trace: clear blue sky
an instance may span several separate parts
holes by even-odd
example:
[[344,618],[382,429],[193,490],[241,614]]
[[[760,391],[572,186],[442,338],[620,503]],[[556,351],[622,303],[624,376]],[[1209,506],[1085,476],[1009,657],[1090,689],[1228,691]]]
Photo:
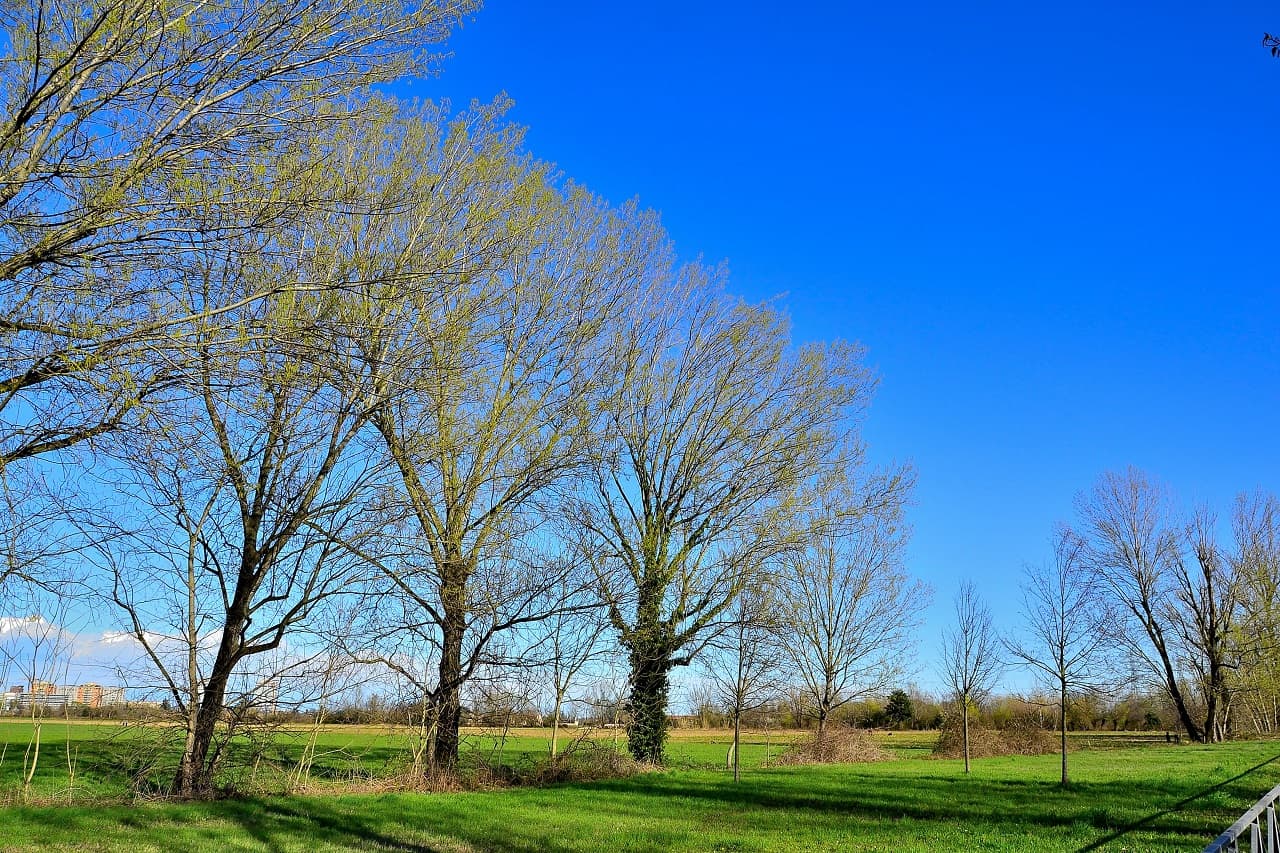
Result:
[[735,290],[753,301],[784,293],[798,339],[854,338],[866,344],[883,382],[865,429],[876,459],[912,460],[920,473],[909,566],[937,591],[922,638],[922,656],[929,659],[960,578],[974,578],[1004,625],[1016,624],[1020,567],[1047,559],[1052,526],[1071,516],[1072,498],[1105,470],[1135,464],[1166,479],[1186,505],[1206,500],[1226,513],[1236,491],[1258,488],[1280,491],[1280,200],[1275,191],[1280,132],[1280,65],[1259,44],[1264,30],[1280,30],[1280,5],[1259,3],[877,3],[774,5],[722,2],[622,4],[492,0],[453,40],[443,75],[400,90],[459,103],[509,92],[531,151],[616,202],[635,196],[660,212],[683,254],[730,262]]

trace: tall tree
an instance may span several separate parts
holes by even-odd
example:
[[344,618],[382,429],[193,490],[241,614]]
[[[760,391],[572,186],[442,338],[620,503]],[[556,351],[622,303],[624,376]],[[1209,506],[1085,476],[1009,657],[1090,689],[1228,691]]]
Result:
[[970,709],[982,701],[994,686],[1002,667],[999,655],[999,644],[989,609],[981,600],[971,581],[963,581],[954,603],[955,622],[943,634],[941,666],[945,680],[960,710],[965,773],[970,773],[969,723]]
[[1280,726],[1280,645],[1280,503],[1274,495],[1258,493],[1237,497],[1232,522],[1235,550],[1227,556],[1236,585],[1240,611],[1230,641],[1233,667],[1228,670],[1229,688],[1241,700],[1241,710],[1246,714],[1255,733],[1271,734]]
[[[1168,490],[1142,472],[1131,467],[1122,473],[1106,472],[1091,492],[1076,499],[1087,548],[1084,554],[1124,616],[1117,636],[1156,679],[1174,706],[1183,727],[1194,741],[1212,741],[1223,735],[1219,713],[1225,700],[1228,642],[1235,611],[1235,585],[1230,575],[1230,564],[1222,558],[1214,539],[1213,518],[1203,511],[1187,526],[1175,520]],[[1201,692],[1203,717],[1197,720],[1195,703],[1187,690]]]
[[501,647],[502,636],[575,605],[554,598],[573,564],[547,526],[556,519],[554,494],[584,461],[599,403],[604,337],[624,298],[637,289],[632,256],[652,241],[653,217],[610,209],[577,186],[559,184],[545,167],[520,153],[521,132],[504,124],[500,104],[452,117],[432,106],[397,131],[395,143],[370,154],[367,146],[352,146],[354,160],[385,160],[369,191],[403,199],[390,216],[337,213],[326,233],[331,253],[346,259],[345,282],[329,316],[344,331],[343,356],[372,375],[379,401],[370,418],[377,445],[397,475],[395,501],[403,511],[403,523],[378,552],[363,554],[381,568],[387,591],[411,603],[408,624],[436,649],[435,683],[421,685],[437,721],[434,765],[446,771],[457,761],[462,687],[480,669],[513,662]]
[[[234,680],[270,658],[326,597],[341,589],[350,562],[334,541],[354,539],[348,528],[362,517],[375,468],[349,452],[365,426],[372,403],[372,385],[346,374],[339,383],[324,365],[330,344],[314,321],[320,307],[317,296],[253,300],[200,329],[191,341],[192,363],[184,369],[182,383],[148,405],[147,428],[120,437],[112,454],[118,463],[97,468],[104,487],[120,493],[111,517],[94,519],[91,540],[108,570],[109,596],[124,616],[127,628],[182,716],[187,738],[173,789],[181,796],[209,796],[222,756],[219,726],[228,720],[228,695]],[[279,235],[248,236],[204,256],[205,274],[190,285],[204,295],[217,288],[240,293],[256,291],[261,278],[291,275],[272,248],[280,244]]]
[[1023,591],[1024,638],[1007,640],[1006,645],[1014,659],[1031,668],[1052,687],[1057,702],[1061,758],[1061,786],[1069,785],[1066,729],[1068,709],[1073,697],[1098,689],[1106,674],[1106,658],[1111,646],[1110,626],[1113,616],[1106,606],[1099,578],[1085,559],[1085,543],[1070,530],[1062,530],[1057,537],[1053,562],[1042,568],[1026,567]]
[[671,669],[691,663],[701,648],[729,622],[725,613],[772,559],[794,545],[796,539],[789,517],[804,483],[830,463],[850,412],[866,404],[874,383],[860,363],[861,349],[843,344],[790,349],[785,319],[769,306],[749,306],[724,296],[717,274],[696,265],[676,270],[667,256],[654,259],[646,292],[616,336],[612,395],[601,427],[609,442],[597,460],[589,486],[574,497],[574,518],[583,530],[583,548],[596,562],[601,595],[630,663],[629,750],[638,760],[662,764]]

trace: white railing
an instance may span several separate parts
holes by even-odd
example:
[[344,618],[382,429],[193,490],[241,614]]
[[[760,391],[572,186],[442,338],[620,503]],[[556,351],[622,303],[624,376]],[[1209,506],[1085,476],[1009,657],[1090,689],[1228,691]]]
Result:
[[[1238,853],[1246,849],[1251,853],[1280,853],[1280,824],[1277,819],[1276,802],[1280,797],[1280,785],[1270,791],[1229,828],[1205,849],[1202,853]],[[1241,847],[1241,841],[1247,836],[1248,848]]]

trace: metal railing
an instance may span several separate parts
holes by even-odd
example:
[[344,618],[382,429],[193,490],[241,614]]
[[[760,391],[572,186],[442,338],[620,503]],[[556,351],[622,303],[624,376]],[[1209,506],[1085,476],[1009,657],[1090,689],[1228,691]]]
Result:
[[[1269,792],[1205,849],[1202,853],[1238,853],[1246,849],[1251,853],[1280,853],[1280,823],[1277,818],[1276,802],[1280,797],[1280,784]],[[1247,849],[1241,846],[1241,842],[1247,835],[1248,841]]]

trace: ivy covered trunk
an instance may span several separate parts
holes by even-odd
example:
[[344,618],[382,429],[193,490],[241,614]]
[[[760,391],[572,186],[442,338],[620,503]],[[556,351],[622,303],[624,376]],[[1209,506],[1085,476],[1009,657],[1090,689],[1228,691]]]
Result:
[[630,716],[627,726],[628,745],[631,755],[638,761],[656,765],[664,764],[664,749],[668,728],[667,709],[669,697],[669,674],[673,665],[669,653],[661,644],[641,642],[638,637],[633,639],[630,650],[631,678],[631,694],[628,708]]

